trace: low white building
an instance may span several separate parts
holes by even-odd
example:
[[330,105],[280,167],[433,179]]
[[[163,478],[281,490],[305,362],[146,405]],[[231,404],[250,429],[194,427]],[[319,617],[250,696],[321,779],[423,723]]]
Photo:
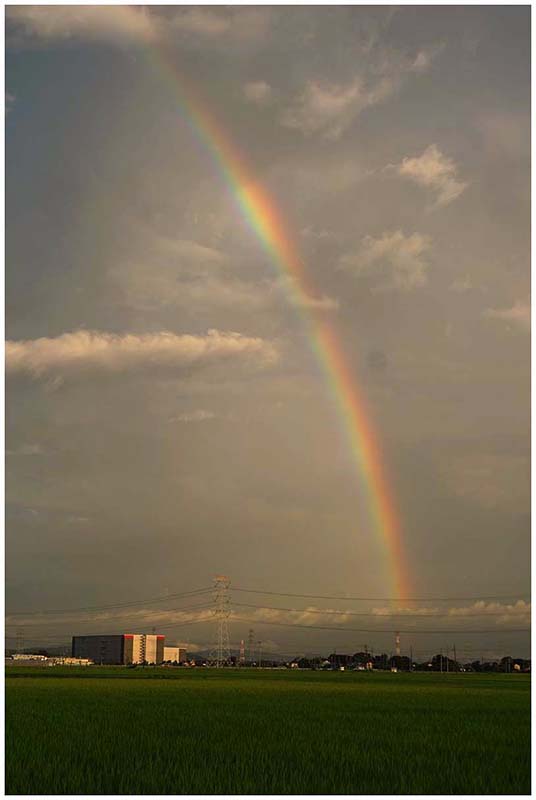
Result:
[[47,661],[47,656],[40,654],[32,654],[14,653],[11,658],[16,661]]
[[186,648],[179,646],[164,646],[164,662],[176,662],[178,663],[186,661]]

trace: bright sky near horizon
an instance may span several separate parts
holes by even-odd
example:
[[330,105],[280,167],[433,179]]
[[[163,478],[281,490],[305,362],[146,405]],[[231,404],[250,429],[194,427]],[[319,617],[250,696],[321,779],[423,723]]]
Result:
[[[370,529],[366,490],[359,484],[331,389],[312,351],[295,296],[237,207],[232,194],[187,120],[188,112],[157,54],[163,51],[204,102],[270,195],[301,253],[316,312],[337,332],[347,355],[346,365],[367,401],[384,457],[415,596],[525,595],[530,585],[530,9],[526,7],[383,7],[9,6],[6,10],[6,73],[7,577],[7,609],[76,607],[125,601],[206,586],[215,573],[227,573],[235,585],[300,593],[384,597],[391,577],[377,536]],[[527,607],[511,608],[506,600],[485,608],[492,620],[470,619],[466,628],[495,627],[481,649],[512,641],[526,649],[528,637],[503,633],[509,627],[527,627]],[[305,637],[269,626],[263,634],[276,648]],[[297,616],[249,609],[236,616],[291,623]],[[472,604],[451,602],[457,628]],[[202,645],[212,634],[200,626],[191,638]],[[249,623],[235,623],[234,638],[246,638]],[[299,620],[325,625],[325,619],[311,611]],[[317,630],[314,641],[332,642],[332,634]],[[71,631],[72,622],[58,622],[55,631]]]

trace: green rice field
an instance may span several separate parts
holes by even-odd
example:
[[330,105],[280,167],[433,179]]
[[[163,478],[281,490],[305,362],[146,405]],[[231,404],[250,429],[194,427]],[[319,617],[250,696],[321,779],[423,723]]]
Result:
[[530,794],[530,677],[526,675],[333,672],[142,668],[9,667],[6,671],[6,794]]

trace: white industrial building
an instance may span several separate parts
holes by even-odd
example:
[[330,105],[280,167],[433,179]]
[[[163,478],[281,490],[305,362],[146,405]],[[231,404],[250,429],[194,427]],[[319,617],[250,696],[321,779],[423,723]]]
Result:
[[164,635],[148,634],[125,634],[107,635],[74,636],[72,640],[72,657],[76,659],[89,659],[96,664],[108,664],[112,665],[129,664],[160,664],[164,659]]
[[186,648],[179,646],[164,646],[164,662],[175,662],[180,663],[186,661]]

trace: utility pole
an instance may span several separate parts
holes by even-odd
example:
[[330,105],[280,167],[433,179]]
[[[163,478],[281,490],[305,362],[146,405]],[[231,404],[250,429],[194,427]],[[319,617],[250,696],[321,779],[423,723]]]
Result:
[[254,659],[254,630],[249,628],[248,637],[248,652],[249,662],[251,666]]
[[226,576],[220,575],[214,577],[214,588],[213,592],[214,604],[214,608],[213,612],[216,617],[217,621],[216,663],[218,667],[230,661],[230,643],[228,625],[228,620],[230,615],[229,600],[229,595],[230,579]]
[[446,671],[448,674],[449,668],[449,650],[447,647],[446,654]]

